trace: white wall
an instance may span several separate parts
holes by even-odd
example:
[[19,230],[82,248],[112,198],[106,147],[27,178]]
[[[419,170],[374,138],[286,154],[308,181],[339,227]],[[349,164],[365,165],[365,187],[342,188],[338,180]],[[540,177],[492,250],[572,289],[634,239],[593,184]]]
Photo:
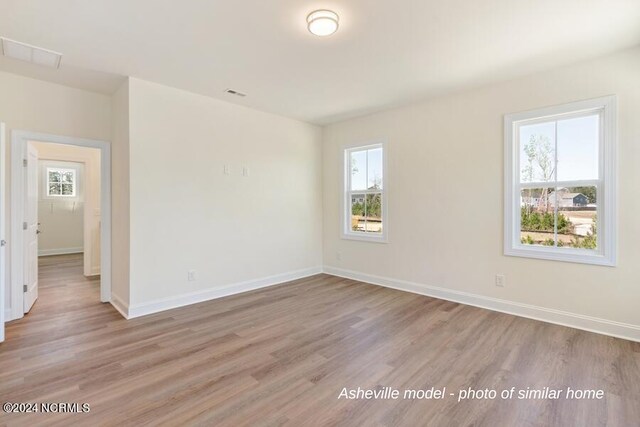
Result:
[[[638,190],[640,169],[640,49],[634,49],[601,59],[527,77],[331,125],[325,128],[323,153],[324,187],[324,260],[327,266],[393,279],[521,303],[640,326],[640,201]],[[616,93],[619,103],[619,201],[618,266],[614,268],[508,257],[503,256],[503,114],[602,96]],[[381,139],[388,140],[389,244],[380,244],[340,240],[340,209],[342,165],[341,145]],[[505,273],[507,282],[505,289],[494,286],[494,278],[497,273]]]
[[[321,131],[318,127],[137,79],[129,79],[130,205],[130,304],[134,306],[191,293],[221,288],[237,283],[321,266],[322,230]],[[186,276],[189,270],[197,271],[197,280],[189,283]],[[243,166],[249,167],[249,177],[242,176]],[[224,164],[230,165],[230,175],[224,175]]]
[[[7,192],[5,199],[7,206],[7,216],[6,229],[8,234],[10,229],[10,145],[11,131],[16,129],[60,135],[106,140],[111,140],[111,100],[108,96],[28,78],[8,73],[0,72],[0,121],[6,123],[7,151],[7,167],[4,172],[7,182]],[[7,250],[7,267],[5,272],[6,294],[5,305],[10,304],[10,248],[12,243],[9,238]]]

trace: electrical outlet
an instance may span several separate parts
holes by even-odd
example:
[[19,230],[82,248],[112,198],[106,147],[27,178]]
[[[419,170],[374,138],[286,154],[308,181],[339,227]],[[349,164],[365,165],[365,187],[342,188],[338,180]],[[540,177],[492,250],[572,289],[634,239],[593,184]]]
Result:
[[244,166],[243,169],[243,175],[244,177],[248,177],[249,175],[249,168],[246,166]]
[[497,274],[495,278],[495,285],[499,287],[505,287],[505,276],[502,274]]
[[230,165],[226,164],[225,163],[223,170],[224,174],[226,175],[230,175],[231,173],[231,169]]
[[195,281],[197,278],[197,274],[195,270],[189,270],[188,273],[188,278],[187,276],[188,281]]

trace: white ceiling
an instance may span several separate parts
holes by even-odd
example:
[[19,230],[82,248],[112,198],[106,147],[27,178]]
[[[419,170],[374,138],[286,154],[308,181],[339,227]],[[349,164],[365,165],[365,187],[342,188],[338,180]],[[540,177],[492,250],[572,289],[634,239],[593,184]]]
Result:
[[[60,70],[52,70],[3,58],[0,69],[110,94],[127,75],[319,124],[327,123],[450,91],[514,77],[592,57],[640,44],[640,0],[269,0],[0,0],[0,35],[64,53]],[[340,30],[332,36],[320,39],[307,32],[305,16],[317,8],[331,8],[340,14]],[[229,87],[248,94],[241,99],[222,92]]]

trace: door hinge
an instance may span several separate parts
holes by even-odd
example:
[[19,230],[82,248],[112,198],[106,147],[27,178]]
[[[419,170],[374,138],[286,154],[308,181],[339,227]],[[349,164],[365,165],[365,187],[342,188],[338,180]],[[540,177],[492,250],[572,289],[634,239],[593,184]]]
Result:
[[27,285],[23,285],[23,292],[27,293],[26,292],[28,291],[28,287]]
[[26,167],[28,166],[28,161],[27,159],[23,159],[23,166]]
[[23,230],[27,230],[28,226],[27,222],[23,222]]

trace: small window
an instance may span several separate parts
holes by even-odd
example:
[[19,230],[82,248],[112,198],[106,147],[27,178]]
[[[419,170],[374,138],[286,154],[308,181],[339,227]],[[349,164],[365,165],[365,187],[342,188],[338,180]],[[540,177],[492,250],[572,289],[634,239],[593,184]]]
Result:
[[46,185],[47,191],[47,196],[56,197],[76,197],[76,169],[52,168],[47,168],[47,181]]
[[505,254],[553,260],[608,265],[615,265],[615,212],[614,131],[615,97],[608,97],[505,116],[505,189]]
[[386,177],[384,145],[382,143],[349,148],[344,150],[345,173],[345,183],[342,238],[386,242],[386,212],[385,181]]

